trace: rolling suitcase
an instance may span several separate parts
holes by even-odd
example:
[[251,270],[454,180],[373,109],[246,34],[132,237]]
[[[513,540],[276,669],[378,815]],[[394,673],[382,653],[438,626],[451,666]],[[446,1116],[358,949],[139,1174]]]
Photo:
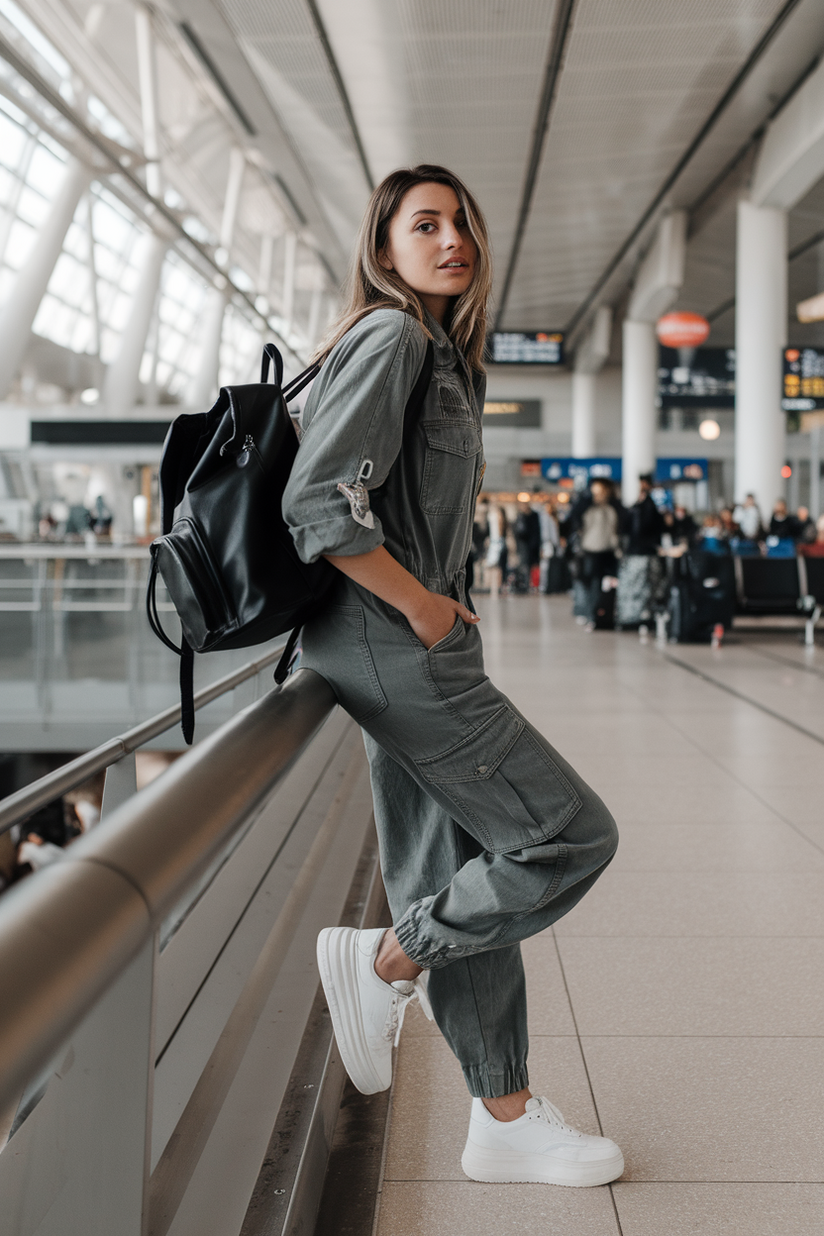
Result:
[[[595,608],[594,625],[596,630],[614,630],[615,624],[616,589],[613,577],[606,577],[602,582]],[[609,587],[603,586],[609,582]]]
[[669,636],[673,642],[711,642],[715,626],[721,625],[726,631],[732,627],[735,593],[733,561],[729,555],[715,555],[703,552],[691,552],[676,561],[677,574],[670,588],[669,608]]
[[572,585],[568,564],[562,555],[557,554],[550,558],[541,560],[541,591],[546,594],[567,593]]

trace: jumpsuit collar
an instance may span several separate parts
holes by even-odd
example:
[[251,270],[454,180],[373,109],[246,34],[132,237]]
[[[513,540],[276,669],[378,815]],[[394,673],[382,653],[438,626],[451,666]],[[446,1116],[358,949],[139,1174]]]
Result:
[[453,343],[443,328],[424,306],[425,324],[432,336],[435,352],[435,366],[442,368],[458,368],[469,385],[469,389],[473,390],[472,376],[465,358],[459,347]]

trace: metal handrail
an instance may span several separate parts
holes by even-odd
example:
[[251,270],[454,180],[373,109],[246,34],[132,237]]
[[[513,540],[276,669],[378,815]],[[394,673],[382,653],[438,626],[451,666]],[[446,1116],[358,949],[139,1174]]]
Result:
[[114,811],[104,824],[70,846],[65,859],[10,890],[0,902],[0,992],[0,1108],[19,1094],[20,1086],[50,1060],[76,1026],[157,929],[167,915],[268,796],[317,733],[336,703],[327,681],[310,670],[300,670],[283,688],[274,690],[238,714],[173,765],[166,774]]
[[[181,706],[177,703],[120,735],[114,737],[0,801],[0,835],[55,799],[75,788],[93,775],[105,769],[149,741],[170,729],[180,720]],[[196,711],[254,676],[281,657],[285,642],[258,660],[248,662],[236,670],[194,694],[194,707]]]

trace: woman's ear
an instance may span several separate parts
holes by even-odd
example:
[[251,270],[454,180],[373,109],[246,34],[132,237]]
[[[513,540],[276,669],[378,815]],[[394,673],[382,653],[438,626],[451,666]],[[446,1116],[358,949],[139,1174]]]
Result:
[[392,263],[385,250],[381,250],[378,255],[378,263],[384,269],[389,272],[393,272],[394,270]]

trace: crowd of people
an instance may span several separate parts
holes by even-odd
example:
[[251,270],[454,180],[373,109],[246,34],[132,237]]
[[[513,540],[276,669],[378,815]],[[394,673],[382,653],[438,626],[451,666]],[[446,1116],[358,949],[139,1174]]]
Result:
[[784,498],[776,500],[770,520],[764,519],[753,494],[747,494],[743,502],[733,507],[724,507],[716,514],[708,514],[696,534],[711,551],[792,556],[798,553],[807,556],[824,556],[824,514],[815,521],[806,506],[799,506],[795,514],[791,513]]
[[792,514],[783,498],[776,501],[770,519],[763,517],[754,494],[747,494],[742,502],[707,515],[700,524],[682,504],[661,508],[653,498],[653,478],[647,475],[640,478],[638,499],[625,508],[610,481],[598,478],[573,499],[568,493],[520,499],[516,510],[485,500],[479,501],[474,528],[471,583],[475,591],[496,593],[557,592],[573,591],[575,617],[588,630],[594,630],[606,588],[616,592],[609,600],[610,620],[621,626],[636,626],[647,618],[650,602],[666,584],[663,558],[698,548],[710,553],[779,556],[824,556],[824,514],[815,521],[804,505]]

